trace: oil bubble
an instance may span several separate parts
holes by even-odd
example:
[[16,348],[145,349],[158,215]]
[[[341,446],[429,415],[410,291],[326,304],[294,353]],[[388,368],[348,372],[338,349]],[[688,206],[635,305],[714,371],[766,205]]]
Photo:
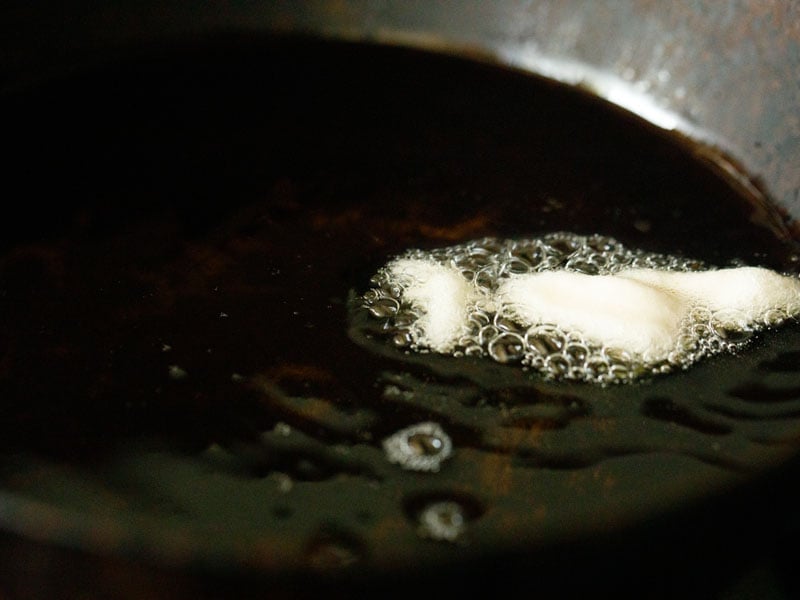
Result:
[[418,517],[418,532],[420,536],[437,541],[455,542],[462,536],[466,528],[467,521],[464,509],[459,503],[450,500],[431,503],[421,510]]
[[524,355],[524,340],[520,335],[513,333],[505,332],[492,339],[488,346],[488,352],[490,357],[496,361],[503,364],[521,361]]
[[397,314],[400,305],[396,299],[384,297],[374,301],[370,307],[370,312],[376,317],[389,317]]
[[398,464],[404,469],[423,472],[438,472],[442,463],[452,455],[453,447],[451,439],[436,422],[424,422],[400,430],[383,441],[383,446],[387,459],[392,463]]
[[187,378],[188,374],[186,370],[177,365],[170,365],[168,368],[168,373],[170,378],[174,380],[182,380]]

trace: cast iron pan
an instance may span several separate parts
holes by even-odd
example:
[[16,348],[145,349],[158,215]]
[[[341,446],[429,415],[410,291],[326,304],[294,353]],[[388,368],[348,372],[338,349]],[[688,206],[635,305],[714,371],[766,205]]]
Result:
[[[797,532],[794,480],[800,429],[800,328],[795,322],[759,336],[739,355],[715,357],[691,369],[636,385],[603,387],[547,382],[517,368],[480,360],[406,354],[373,335],[356,300],[378,267],[405,248],[435,248],[485,236],[525,237],[553,231],[608,234],[633,247],[694,257],[722,267],[736,260],[796,273],[796,247],[782,218],[695,158],[693,148],[584,93],[495,66],[400,49],[284,38],[225,38],[171,48],[155,47],[137,57],[7,93],[2,99],[3,142],[14,155],[2,166],[6,203],[16,208],[2,223],[0,266],[0,522],[5,530],[1,572],[8,594],[39,597],[113,592],[116,597],[217,597],[236,586],[280,596],[372,592],[402,596],[429,591],[469,596],[503,587],[516,595],[577,592],[658,597],[719,594],[765,548],[780,572],[788,557],[780,544]],[[410,473],[387,461],[380,440],[422,420],[438,422],[452,438],[455,452],[438,473]],[[453,543],[420,536],[419,515],[434,502],[455,502],[466,523]]]

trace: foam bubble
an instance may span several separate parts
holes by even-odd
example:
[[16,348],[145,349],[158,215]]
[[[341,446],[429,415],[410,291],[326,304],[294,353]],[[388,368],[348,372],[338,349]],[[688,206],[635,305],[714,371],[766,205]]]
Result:
[[372,280],[376,286],[363,295],[363,304],[374,318],[383,319],[383,328],[396,345],[420,352],[431,351],[457,356],[482,356],[505,364],[518,364],[539,371],[545,378],[580,380],[603,384],[623,382],[688,366],[708,355],[742,348],[755,332],[800,314],[800,280],[758,267],[717,269],[689,259],[628,249],[611,237],[556,233],[533,239],[511,240],[488,238],[430,251],[412,250],[387,264]]

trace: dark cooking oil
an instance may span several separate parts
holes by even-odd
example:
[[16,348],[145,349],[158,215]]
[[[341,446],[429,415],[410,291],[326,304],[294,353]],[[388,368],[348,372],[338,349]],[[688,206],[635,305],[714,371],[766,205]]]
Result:
[[[300,507],[299,484],[320,486],[317,501],[332,511],[348,507],[340,481],[371,481],[360,497],[387,512],[398,497],[397,518],[425,513],[426,502],[450,508],[467,505],[473,543],[497,543],[513,527],[536,532],[565,510],[577,529],[615,503],[643,513],[653,502],[636,497],[634,473],[684,493],[685,481],[752,469],[772,454],[753,440],[790,440],[797,429],[794,395],[772,404],[752,389],[792,389],[790,368],[770,380],[761,366],[797,350],[796,325],[765,333],[737,356],[725,357],[651,383],[612,389],[541,381],[534,374],[476,359],[409,355],[350,323],[350,304],[381,265],[409,248],[432,249],[486,237],[515,240],[560,231],[611,236],[628,246],[723,266],[735,261],[792,272],[796,255],[777,211],[768,215],[693,154],[692,147],[582,92],[504,68],[400,49],[273,39],[156,51],[131,61],[85,71],[2,98],[4,143],[12,156],[3,167],[7,202],[18,216],[2,219],[0,266],[0,448],[5,457],[31,454],[68,465],[90,477],[93,470],[144,439],[178,456],[200,457],[232,476],[227,489],[232,505],[244,481],[288,477],[286,502],[274,505],[274,515],[306,514],[306,523],[316,522],[314,499]],[[435,475],[441,489],[432,490],[382,459],[381,441],[404,427],[427,421],[438,423],[452,439],[455,456]],[[369,532],[381,515],[362,508],[361,519],[341,525],[353,554],[378,560],[391,546],[372,547]],[[5,488],[35,497],[44,493],[23,467],[6,468]],[[561,503],[574,481],[596,465],[622,472],[585,479],[586,501]],[[415,523],[394,547],[395,559],[414,561]],[[490,473],[507,478],[486,486]],[[365,458],[347,462],[347,451]]]
[[4,445],[41,445],[62,451],[93,448],[123,436],[156,433],[199,444],[260,429],[280,418],[236,380],[264,373],[295,394],[320,394],[344,405],[375,407],[373,384],[379,373],[394,363],[365,352],[348,337],[346,301],[351,290],[364,291],[370,275],[388,258],[410,247],[433,247],[486,236],[518,237],[559,230],[612,235],[637,247],[725,264],[733,260],[790,270],[793,249],[773,230],[751,221],[752,204],[692,157],[684,147],[628,116],[573,90],[497,68],[398,50],[281,43],[160,55],[61,81],[7,99],[7,143],[16,153],[5,174],[23,217],[4,221],[2,270]]

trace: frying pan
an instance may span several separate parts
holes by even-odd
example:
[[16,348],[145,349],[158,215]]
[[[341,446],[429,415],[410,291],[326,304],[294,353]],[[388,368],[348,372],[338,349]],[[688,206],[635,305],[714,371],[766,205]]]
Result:
[[[180,317],[106,334],[96,322],[84,330],[84,300],[27,307],[15,332],[42,310],[76,320],[70,334],[130,345],[160,377],[153,386],[178,399],[164,413],[130,405],[120,415],[99,384],[90,400],[69,394],[80,361],[62,347],[64,369],[47,372],[66,390],[58,402],[38,401],[34,366],[25,371],[32,409],[8,408],[3,467],[4,583],[11,594],[49,596],[90,591],[149,595],[220,595],[235,584],[283,595],[367,591],[405,595],[420,590],[468,594],[494,586],[657,596],[728,591],[767,564],[767,583],[792,590],[785,546],[797,527],[791,483],[796,476],[798,332],[792,327],[738,357],[727,357],[647,388],[590,390],[536,382],[505,372],[498,387],[495,367],[392,355],[380,363],[382,419],[355,403],[325,401],[328,374],[308,371],[290,349],[283,355],[261,340],[271,321],[259,313],[256,298],[240,297],[239,313],[248,316],[236,365],[198,357],[227,350],[228,338],[200,320],[212,311],[220,324],[240,317],[210,292],[200,304],[181,305]],[[521,235],[511,224],[521,205],[538,206],[546,199],[527,195],[523,165],[506,171],[523,143],[508,130],[536,128],[535,117],[526,114],[528,72],[555,99],[536,108],[590,115],[568,132],[609,131],[609,153],[619,146],[615,127],[633,125],[626,113],[609,111],[610,129],[592,119],[602,98],[649,123],[631,143],[691,171],[690,182],[724,208],[679,189],[668,205],[620,186],[616,191],[633,197],[623,209],[680,231],[680,250],[715,262],[738,256],[791,269],[800,188],[796,74],[799,64],[797,7],[745,3],[514,3],[309,2],[290,6],[264,3],[218,9],[167,3],[106,7],[3,7],[2,76],[8,127],[18,155],[8,176],[27,187],[14,225],[3,224],[4,252],[28,251],[14,282],[37,289],[58,275],[52,240],[89,239],[92,285],[110,285],[125,256],[151,265],[169,255],[172,278],[149,283],[175,292],[210,283],[176,274],[226,257],[203,253],[227,235],[253,236],[250,223],[265,223],[257,194],[266,192],[273,220],[307,210],[335,240],[369,231],[383,240],[413,216],[440,226],[426,240],[442,244],[487,233]],[[194,88],[183,70],[193,57],[226,85],[237,86],[267,56],[271,76],[310,92],[290,116],[309,119],[297,132],[288,125],[277,138],[289,146],[266,155],[279,165],[266,173],[247,161],[255,142],[241,132],[262,127],[260,107],[288,109],[292,94],[268,102],[259,86],[238,89],[242,117],[217,118],[203,135],[203,112],[186,99],[224,86]],[[437,411],[436,402],[477,408],[474,389],[490,390],[489,418],[534,396],[547,410],[595,418],[588,433],[542,428],[559,447],[549,455],[533,450],[483,455],[470,439],[489,435],[474,412]],[[425,480],[384,463],[378,438],[431,415],[442,416],[458,450],[447,471]],[[427,505],[441,500],[458,503],[469,526],[464,542],[449,544],[419,538],[417,520]],[[351,249],[343,279],[362,289],[373,269],[412,238],[401,236],[362,259]],[[354,116],[331,128],[323,117],[346,114],[347,103],[320,90],[346,80],[356,116],[378,103],[375,115],[401,120],[391,127]],[[348,195],[366,192],[407,212],[379,209],[362,223],[345,209]],[[427,135],[425,153],[410,134],[422,113],[402,109],[409,98],[446,121]],[[599,458],[570,451],[602,437],[602,423],[619,428],[627,449],[607,448]],[[558,190],[603,224],[614,224],[615,207],[580,204],[581,178]],[[141,389],[154,378],[115,362],[110,389]],[[451,72],[492,79],[491,91],[441,87]],[[369,54],[398,87],[371,100]],[[372,356],[385,352],[355,320],[346,339]],[[153,121],[152,77],[159,77],[174,112]],[[288,226],[281,244],[233,255],[243,261],[268,258],[292,242]],[[464,152],[446,151],[448,166],[425,176],[423,167],[455,139]],[[180,158],[185,146],[197,147],[213,177]],[[245,380],[244,397],[219,383],[214,369]],[[348,160],[356,157],[370,175],[342,182]],[[280,408],[281,421],[249,401],[253,394]],[[251,197],[222,202],[236,178]],[[335,361],[346,382],[377,385]],[[529,430],[552,422],[552,413],[524,417]],[[173,220],[152,231],[150,219],[166,207]],[[368,159],[378,131],[391,150]],[[492,112],[497,89],[518,99]],[[473,223],[491,197],[490,227]],[[134,140],[138,154],[115,151],[118,139]],[[176,353],[204,330],[203,348]],[[112,290],[93,310],[121,295],[148,290]],[[347,315],[346,289],[330,309]],[[697,173],[697,160],[716,175],[711,183]],[[568,209],[544,225],[569,225]],[[415,194],[436,207],[428,212],[414,203]],[[505,131],[504,147],[485,132]],[[24,397],[6,380],[6,397]],[[487,164],[478,182],[468,171]],[[495,76],[492,64],[516,69]],[[547,81],[578,86],[580,94]],[[107,143],[108,153],[84,149]],[[433,52],[421,58],[403,48]],[[554,156],[566,156],[549,137]],[[480,142],[498,154],[479,154]],[[78,186],[84,175],[99,183]],[[297,190],[304,176],[314,184]]]

